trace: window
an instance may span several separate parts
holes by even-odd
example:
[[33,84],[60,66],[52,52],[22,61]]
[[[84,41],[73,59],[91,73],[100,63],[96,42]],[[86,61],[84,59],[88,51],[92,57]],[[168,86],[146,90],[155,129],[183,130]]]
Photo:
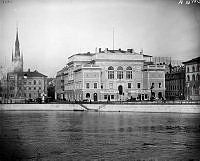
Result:
[[151,84],[151,89],[155,88],[154,87],[154,83]]
[[86,88],[89,89],[89,83],[86,83]]
[[193,73],[192,77],[192,81],[195,81],[195,75]]
[[190,77],[191,76],[187,75],[187,81],[190,81]]
[[31,90],[31,87],[29,87],[29,90]]
[[188,66],[187,69],[187,73],[191,72],[190,71]]
[[103,82],[101,85],[101,89],[103,89]]
[[159,88],[161,88],[161,83],[159,83]]
[[114,99],[114,95],[111,95],[111,99]]
[[192,68],[192,72],[195,72],[195,67],[193,66]]
[[36,85],[36,80],[34,80],[34,85]]
[[38,84],[41,85],[41,81],[39,79]]
[[109,68],[108,66],[108,79],[114,79],[114,69],[111,65]]
[[113,83],[109,83],[109,88],[112,89],[113,89]]
[[26,90],[26,87],[24,87],[24,90]]
[[140,83],[137,83],[137,87],[139,90],[140,86]]
[[31,98],[31,93],[29,93],[29,98]]
[[94,83],[94,88],[97,88],[97,83]]
[[132,79],[132,68],[130,66],[126,68],[126,79]]
[[34,87],[34,90],[36,90],[36,87]]
[[39,90],[41,90],[41,87],[39,87]]
[[29,85],[31,85],[31,82],[29,82]]
[[117,68],[117,79],[123,79],[123,68],[121,66]]
[[196,76],[196,80],[200,80],[200,75],[198,73]]
[[107,95],[104,95],[104,99],[107,99]]
[[25,84],[28,82],[24,81],[24,85]]
[[128,88],[131,88],[131,83],[128,83]]
[[86,98],[90,98],[90,93],[86,93]]

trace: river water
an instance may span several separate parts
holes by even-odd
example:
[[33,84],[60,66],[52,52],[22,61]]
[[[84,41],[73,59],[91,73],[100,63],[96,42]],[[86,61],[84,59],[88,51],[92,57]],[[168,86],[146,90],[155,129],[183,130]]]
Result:
[[150,161],[159,160],[196,160],[200,159],[200,116],[196,114],[158,113],[146,113],[106,112],[102,113],[96,112],[81,112],[59,111],[5,111],[0,113],[0,123],[1,127],[0,136],[0,160],[38,160],[44,161],[67,160],[125,160],[152,160]]

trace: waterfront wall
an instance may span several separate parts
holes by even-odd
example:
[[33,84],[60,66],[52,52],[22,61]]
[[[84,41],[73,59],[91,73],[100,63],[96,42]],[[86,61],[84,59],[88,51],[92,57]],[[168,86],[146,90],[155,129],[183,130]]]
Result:
[[65,111],[64,110],[68,111],[79,110],[86,110],[84,109],[79,105],[77,104],[1,104],[0,106],[0,110],[25,110],[30,111],[28,110],[32,111],[30,110],[34,111],[45,110],[61,110]]
[[82,110],[89,111],[110,112],[149,112],[166,113],[164,112],[173,113],[200,113],[200,105],[190,104],[189,105],[183,104],[174,105],[164,104],[162,105],[156,104],[143,105],[123,104],[76,104],[1,104],[0,106],[0,110],[25,110],[29,111],[50,110],[55,110],[53,111],[60,110],[67,111]]

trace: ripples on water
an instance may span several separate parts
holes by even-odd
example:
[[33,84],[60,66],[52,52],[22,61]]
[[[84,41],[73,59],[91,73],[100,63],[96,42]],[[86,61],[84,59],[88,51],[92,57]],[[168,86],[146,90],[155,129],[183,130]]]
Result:
[[142,160],[198,160],[200,157],[200,120],[199,115],[195,114],[145,113],[116,113],[80,112],[63,112],[59,111],[45,112],[24,112],[14,111],[12,112],[3,112],[0,116],[1,131],[0,132],[1,136],[0,141],[1,156],[0,160],[57,160]]

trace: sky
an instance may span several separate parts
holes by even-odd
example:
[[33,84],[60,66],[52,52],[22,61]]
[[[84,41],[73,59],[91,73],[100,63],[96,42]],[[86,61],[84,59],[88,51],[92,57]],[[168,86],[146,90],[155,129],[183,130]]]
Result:
[[24,70],[30,69],[38,71],[50,77],[55,77],[57,71],[61,70],[67,63],[68,57],[74,54],[88,52],[95,52],[96,48],[108,49],[113,49],[113,28],[114,30],[114,49],[123,49],[132,48],[138,51],[143,49],[144,53],[149,55],[156,56],[172,57],[172,59],[177,59],[185,61],[199,56],[200,50],[200,3],[185,4],[185,0],[180,4],[180,0],[89,0],[0,0],[0,66],[8,66],[11,62],[11,55],[13,50],[16,36],[16,29],[18,25],[20,48],[24,57]]

